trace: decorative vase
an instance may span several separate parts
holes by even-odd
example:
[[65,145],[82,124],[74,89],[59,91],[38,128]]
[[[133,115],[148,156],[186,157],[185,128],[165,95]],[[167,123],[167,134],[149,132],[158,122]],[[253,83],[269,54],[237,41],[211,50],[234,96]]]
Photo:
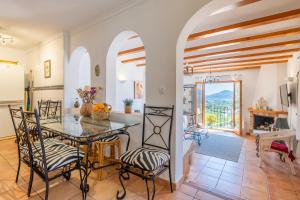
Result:
[[76,100],[74,104],[74,108],[79,108],[80,106],[80,104],[78,100]]
[[125,112],[126,114],[130,114],[132,111],[132,106],[125,106]]
[[92,103],[83,103],[80,110],[80,114],[85,117],[91,117],[92,113],[93,107]]

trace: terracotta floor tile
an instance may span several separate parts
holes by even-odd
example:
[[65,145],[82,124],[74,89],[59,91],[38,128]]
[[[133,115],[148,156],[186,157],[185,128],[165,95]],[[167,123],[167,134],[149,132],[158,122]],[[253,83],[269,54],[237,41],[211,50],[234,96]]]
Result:
[[203,192],[199,190],[196,195],[195,198],[195,199],[200,200],[223,200],[223,199],[211,194],[204,192]]
[[242,176],[240,176],[232,174],[226,172],[222,172],[221,177],[220,175],[220,179],[234,184],[241,185],[242,183]]
[[210,188],[215,188],[216,185],[218,181],[218,178],[217,178],[210,176],[202,174],[199,174],[197,178],[192,182],[194,182],[200,185],[201,186],[207,187]]
[[230,194],[237,196],[240,196],[241,192],[241,185],[234,184],[223,180],[219,180],[218,185],[217,183],[216,189],[219,191],[221,191],[225,193]]
[[211,168],[217,170],[223,170],[224,166],[224,164],[212,162],[210,160],[206,165],[206,167]]
[[194,197],[197,192],[197,191],[198,190],[193,187],[189,186],[185,184],[182,184],[178,190],[179,191],[190,196]]
[[173,193],[162,191],[163,192],[159,192],[155,197],[155,200],[193,200],[193,197],[190,196],[183,193],[179,191],[173,192]]
[[270,193],[270,199],[273,200],[298,200],[298,196],[296,192],[294,191],[286,190],[279,188],[272,190],[271,188]]
[[226,164],[223,169],[223,171],[234,175],[242,176],[243,174],[243,169],[238,168],[230,166],[226,166]]
[[218,158],[213,157],[208,161],[220,164],[225,164],[226,162],[226,160]]
[[222,171],[221,170],[217,170],[207,167],[206,167],[202,169],[200,173],[203,174],[207,175],[217,178],[221,177],[220,176]]
[[268,200],[269,198],[267,193],[265,192],[263,192],[257,191],[247,187],[242,187],[241,192],[241,197],[247,200]]

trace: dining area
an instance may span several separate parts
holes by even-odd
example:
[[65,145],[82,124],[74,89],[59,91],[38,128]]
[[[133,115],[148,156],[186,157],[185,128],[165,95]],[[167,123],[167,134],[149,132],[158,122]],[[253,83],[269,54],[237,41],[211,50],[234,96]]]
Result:
[[[40,100],[32,111],[28,111],[22,107],[7,105],[15,132],[15,138],[4,142],[9,144],[9,148],[5,148],[8,153],[10,159],[14,158],[12,162],[8,160],[9,166],[15,170],[14,181],[17,185],[21,184],[25,194],[23,199],[126,199],[138,192],[143,192],[141,199],[156,199],[155,195],[167,189],[169,194],[173,191],[172,182],[170,149],[174,106],[168,107],[161,107],[144,105],[144,111],[140,120],[135,119],[115,117],[111,114],[100,117],[93,115],[83,115],[82,111],[73,113],[64,113],[61,101],[45,100]],[[169,177],[169,184],[156,184],[156,178],[167,170]],[[145,183],[143,185],[139,184],[140,191],[131,192],[132,186],[141,180]],[[59,189],[61,184],[65,187],[71,187],[75,192],[64,191]],[[7,156],[0,145],[0,161]],[[93,102],[91,107],[95,113],[99,104]],[[22,199],[10,196],[5,199]],[[130,143],[140,137],[141,141]],[[108,106],[104,104],[103,110]],[[133,190],[138,189],[134,186]]]

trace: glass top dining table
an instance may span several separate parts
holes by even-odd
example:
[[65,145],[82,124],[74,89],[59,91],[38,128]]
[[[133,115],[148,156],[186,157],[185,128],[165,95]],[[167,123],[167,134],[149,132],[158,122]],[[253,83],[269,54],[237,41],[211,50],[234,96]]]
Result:
[[63,116],[61,121],[45,120],[41,120],[41,125],[42,129],[54,132],[67,138],[72,139],[77,141],[94,140],[98,140],[112,135],[117,134],[121,131],[126,130],[130,127],[135,126],[141,124],[138,122],[127,120],[122,121],[108,120],[97,120],[90,117],[85,117],[74,115],[68,114]]

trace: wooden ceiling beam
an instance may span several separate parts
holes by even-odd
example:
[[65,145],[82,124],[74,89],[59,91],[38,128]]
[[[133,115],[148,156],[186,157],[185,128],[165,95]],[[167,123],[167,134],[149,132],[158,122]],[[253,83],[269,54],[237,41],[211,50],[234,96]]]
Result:
[[294,9],[296,10],[292,10],[272,15],[247,21],[237,23],[208,30],[200,32],[195,33],[190,35],[187,40],[190,41],[190,40],[194,40],[201,37],[206,37],[232,31],[236,30],[249,28],[257,26],[269,24],[283,21],[300,17],[300,9]]
[[225,66],[213,66],[215,67],[207,66],[194,66],[193,69],[195,70],[200,69],[198,70],[203,69],[215,69],[219,68],[232,67],[247,66],[254,65],[258,66],[257,65],[275,64],[286,63],[289,61],[287,60],[278,60],[274,61],[261,62],[253,63],[248,63],[235,65]]
[[[204,66],[202,67],[209,66],[213,66],[225,64],[232,64],[236,63],[253,62],[258,61],[275,60],[284,59],[288,59],[292,57],[292,55],[284,55],[282,56],[278,56],[266,57],[253,59],[243,60],[233,61],[221,62],[210,64],[197,65],[199,66],[197,67]],[[195,61],[194,62],[190,62],[187,64],[196,64],[199,62]]]
[[193,74],[207,73],[212,72],[217,72],[232,71],[244,70],[249,69],[258,69],[262,66],[257,65],[259,66],[251,66],[235,67],[231,67],[221,68],[215,69],[209,70],[211,69],[200,70],[194,71]]
[[145,67],[147,65],[144,63],[142,64],[137,64],[136,67]]
[[122,63],[127,64],[125,63],[130,63],[138,61],[143,61],[147,58],[145,57],[137,57],[139,58],[134,58],[121,61]]
[[266,44],[254,46],[247,47],[235,49],[226,50],[222,51],[213,52],[209,53],[201,54],[191,56],[187,56],[183,59],[189,59],[201,57],[216,55],[223,54],[239,52],[244,51],[254,50],[266,48],[277,47],[282,46],[295,44],[299,44],[300,43],[300,39],[296,40],[293,40],[281,42],[276,43]]
[[128,55],[129,54],[141,52],[145,50],[144,46],[139,46],[141,47],[138,47],[122,51],[121,50],[118,54],[118,56]]
[[248,5],[254,3],[261,1],[262,0],[242,0],[237,2],[236,2],[232,4],[230,4],[217,10],[211,14],[209,15],[211,16],[226,12],[231,11],[229,10],[234,10],[234,9]]
[[[231,59],[235,59],[244,58],[260,56],[270,55],[279,54],[292,53],[300,51],[300,48],[293,48],[291,49],[280,50],[274,51],[262,52],[258,53],[248,54],[233,56],[218,58],[209,59],[203,60],[199,60],[193,61],[196,63],[202,63],[206,62],[219,61]],[[190,63],[192,64],[192,62],[187,62]]]
[[231,40],[224,41],[213,43],[202,45],[200,45],[188,48],[185,49],[185,52],[189,52],[196,51],[202,49],[218,47],[218,46],[220,47],[224,45],[236,44],[258,40],[266,39],[283,36],[288,36],[296,34],[300,34],[300,27],[296,27],[298,28],[295,28],[279,31],[263,34],[256,35],[240,38],[235,39]]

